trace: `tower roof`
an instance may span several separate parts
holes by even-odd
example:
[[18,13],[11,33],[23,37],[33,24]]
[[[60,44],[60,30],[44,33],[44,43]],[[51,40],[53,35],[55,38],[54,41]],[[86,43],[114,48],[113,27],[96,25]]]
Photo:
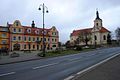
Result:
[[101,19],[100,19],[98,9],[96,12],[96,19],[103,20]]

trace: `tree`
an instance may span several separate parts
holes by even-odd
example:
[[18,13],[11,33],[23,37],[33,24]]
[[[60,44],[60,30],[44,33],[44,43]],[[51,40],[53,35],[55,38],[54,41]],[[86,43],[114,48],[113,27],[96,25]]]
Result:
[[119,27],[115,30],[116,36],[116,38],[118,42],[119,45],[120,43],[120,28]]
[[62,44],[61,42],[58,42],[58,46],[59,48],[63,45]]
[[71,44],[70,46],[70,41],[67,41],[65,44],[66,48],[70,48]]
[[107,44],[110,45],[111,45],[111,35],[109,33],[107,36]]
[[86,31],[82,31],[81,33],[80,31],[78,38],[79,42],[82,42],[86,44],[84,45],[88,45],[88,43],[91,39],[91,33],[90,33]]

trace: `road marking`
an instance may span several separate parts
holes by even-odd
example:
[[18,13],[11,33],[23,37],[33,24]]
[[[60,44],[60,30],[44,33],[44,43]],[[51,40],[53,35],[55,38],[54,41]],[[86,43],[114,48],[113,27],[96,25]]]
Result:
[[[117,54],[116,54],[100,62],[96,64],[85,69],[77,73],[77,75],[83,74],[84,73],[98,66],[102,64],[115,57],[119,55],[120,55],[120,53],[119,53]],[[72,76],[74,77],[68,76],[70,77],[63,79],[65,80],[69,80],[73,79],[76,75]]]
[[69,61],[73,61],[81,59],[82,58],[72,58],[74,59],[69,59]]
[[112,56],[96,64],[85,69],[77,73],[78,74],[80,75],[81,74],[89,70],[98,66],[102,64],[115,57],[119,55],[120,55],[120,53],[117,54]]
[[3,76],[14,74],[17,72],[9,72],[11,73],[0,74],[0,77]]
[[73,78],[75,76],[70,76],[67,78],[63,80],[69,80]]
[[46,65],[45,65],[34,67],[31,69],[37,69],[46,67],[58,64],[59,63],[54,63]]

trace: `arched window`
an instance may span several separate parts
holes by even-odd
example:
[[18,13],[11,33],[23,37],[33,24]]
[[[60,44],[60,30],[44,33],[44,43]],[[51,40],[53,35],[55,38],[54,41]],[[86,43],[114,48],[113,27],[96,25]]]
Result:
[[104,40],[106,40],[106,36],[104,34],[103,39]]
[[97,40],[97,36],[95,34],[94,39]]

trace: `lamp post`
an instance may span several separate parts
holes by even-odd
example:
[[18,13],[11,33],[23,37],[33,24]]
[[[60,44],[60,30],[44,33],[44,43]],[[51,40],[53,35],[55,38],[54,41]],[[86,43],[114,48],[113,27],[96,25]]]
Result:
[[40,5],[38,9],[38,10],[42,10],[43,16],[43,53],[42,57],[45,57],[45,42],[44,39],[45,41],[44,36],[45,38],[44,31],[44,25],[45,27],[44,21],[44,17],[45,13],[48,13],[48,8],[43,4],[45,3],[41,4]]

